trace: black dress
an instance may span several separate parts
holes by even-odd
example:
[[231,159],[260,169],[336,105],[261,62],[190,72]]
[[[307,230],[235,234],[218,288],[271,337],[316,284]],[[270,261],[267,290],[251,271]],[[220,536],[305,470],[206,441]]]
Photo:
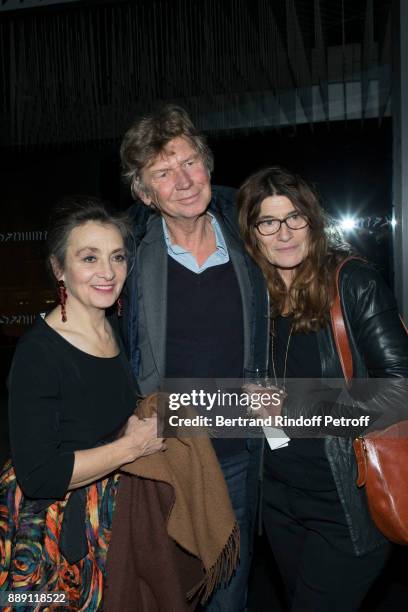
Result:
[[6,545],[0,548],[0,588],[18,593],[45,590],[49,592],[63,591],[75,610],[97,610],[102,603],[105,563],[118,480],[118,475],[114,474],[88,486],[68,492],[74,464],[74,451],[97,447],[113,440],[134,410],[136,399],[131,372],[123,352],[113,358],[99,358],[77,349],[50,327],[42,318],[38,317],[33,327],[18,344],[9,376],[9,412],[12,461],[7,463],[0,476],[0,536]]

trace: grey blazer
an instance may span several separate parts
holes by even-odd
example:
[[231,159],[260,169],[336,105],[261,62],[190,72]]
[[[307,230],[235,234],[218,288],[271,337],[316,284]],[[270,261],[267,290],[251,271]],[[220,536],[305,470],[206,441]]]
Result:
[[[161,218],[155,214],[147,218],[146,231],[137,248],[135,265],[127,283],[123,318],[125,341],[134,374],[140,391],[143,395],[160,388],[165,372],[166,365],[165,361],[167,305],[167,265],[168,255],[163,233]],[[238,231],[233,190],[225,188],[213,188],[213,197],[209,208],[219,222],[237,278],[241,293],[243,309],[244,335],[244,369],[253,370],[258,367],[264,370],[267,358],[267,344],[268,306],[266,286],[261,272],[244,250]],[[140,233],[140,224],[136,230]]]

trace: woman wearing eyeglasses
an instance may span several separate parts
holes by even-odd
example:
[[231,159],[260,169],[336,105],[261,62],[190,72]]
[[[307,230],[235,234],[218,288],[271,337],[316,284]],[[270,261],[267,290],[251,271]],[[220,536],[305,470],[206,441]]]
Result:
[[[265,529],[283,579],[291,612],[350,612],[359,609],[364,597],[384,566],[391,547],[370,519],[364,495],[356,486],[356,470],[351,437],[336,437],[333,430],[325,437],[292,438],[286,446],[273,450],[265,443],[263,499],[262,509]],[[240,228],[247,250],[262,269],[268,285],[271,309],[270,373],[285,386],[289,378],[312,379],[342,378],[342,370],[335,346],[329,316],[335,289],[335,272],[339,264],[349,253],[348,247],[335,239],[315,193],[303,179],[277,166],[258,171],[247,179],[238,192]],[[355,377],[408,377],[408,340],[400,321],[394,297],[378,273],[366,262],[356,259],[345,263],[340,275],[340,298],[352,349]],[[281,415],[293,417],[318,413],[318,408],[303,400],[292,403],[289,393],[282,401]],[[364,414],[364,405],[359,404],[360,414]]]

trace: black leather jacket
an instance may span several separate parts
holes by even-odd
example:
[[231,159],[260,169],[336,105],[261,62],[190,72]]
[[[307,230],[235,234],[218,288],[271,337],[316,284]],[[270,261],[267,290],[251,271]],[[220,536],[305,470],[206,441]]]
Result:
[[[385,391],[379,384],[379,391],[369,402],[353,401],[351,407],[339,402],[332,405],[330,413],[337,412],[339,416],[358,416],[365,413],[375,420],[378,416],[384,425],[404,417],[400,409],[384,421],[384,405],[406,407],[406,386],[408,375],[408,337],[400,321],[395,298],[378,272],[363,260],[351,260],[341,269],[339,286],[342,308],[353,357],[353,377],[360,379],[369,377],[378,378],[393,378]],[[375,526],[369,514],[364,489],[358,489],[356,485],[357,470],[352,445],[352,438],[328,436],[325,440],[325,450],[345,513],[356,555],[362,555],[385,543],[385,539]],[[333,336],[331,326],[327,325],[317,333],[322,371],[322,378],[343,378],[342,371]],[[293,417],[317,414],[322,410],[320,404],[291,399],[289,394],[282,411],[283,415]]]

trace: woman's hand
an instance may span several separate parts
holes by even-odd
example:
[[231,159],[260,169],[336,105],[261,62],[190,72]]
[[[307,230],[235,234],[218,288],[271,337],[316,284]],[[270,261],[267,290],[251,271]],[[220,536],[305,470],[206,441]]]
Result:
[[248,414],[255,417],[258,416],[263,418],[279,416],[281,412],[285,395],[275,386],[264,387],[260,385],[250,384],[245,384],[242,389],[251,397],[251,404],[248,408]]
[[141,419],[132,414],[126,423],[122,436],[113,442],[90,449],[75,451],[75,462],[69,489],[79,488],[97,480],[126,464],[132,462],[137,459],[166,449],[163,438],[157,436],[157,416]]
[[157,437],[157,416],[152,416],[144,419],[140,419],[133,414],[127,421],[123,435],[118,441],[128,456],[128,460],[124,463],[129,463],[142,456],[147,456],[166,449],[163,437]]

